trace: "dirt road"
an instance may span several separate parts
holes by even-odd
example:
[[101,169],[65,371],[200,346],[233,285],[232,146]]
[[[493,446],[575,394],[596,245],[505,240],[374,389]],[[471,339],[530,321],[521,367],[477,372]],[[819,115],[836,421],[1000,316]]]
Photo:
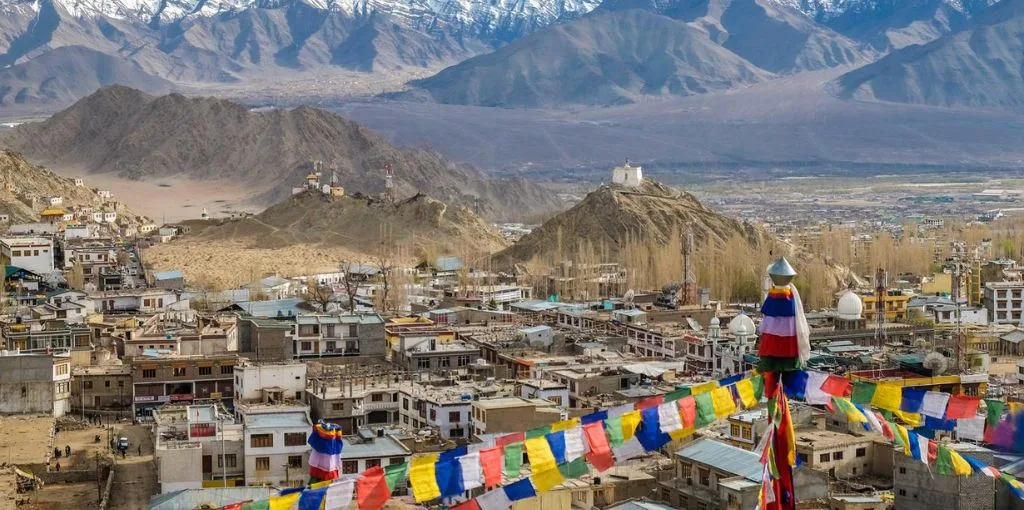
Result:
[[[154,446],[152,441],[151,430],[148,426],[138,425],[126,425],[119,428],[117,432],[118,437],[128,437],[130,446],[125,457],[116,456],[115,474],[111,492],[109,509],[114,510],[135,510],[148,507],[150,497],[155,494],[157,487],[156,474],[153,454]],[[142,448],[142,456],[138,455],[140,444]]]

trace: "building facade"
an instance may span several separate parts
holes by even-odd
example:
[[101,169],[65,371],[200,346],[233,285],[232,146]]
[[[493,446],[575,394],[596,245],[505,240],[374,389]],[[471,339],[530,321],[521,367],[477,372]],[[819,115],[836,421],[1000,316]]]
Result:
[[0,261],[5,265],[17,266],[43,276],[50,276],[54,271],[54,257],[53,240],[48,237],[6,237],[0,239]]
[[295,317],[294,329],[291,334],[294,343],[293,350],[295,357],[301,359],[347,356],[369,357],[383,359],[385,352],[385,331],[383,318],[376,314],[351,314],[347,315],[304,315]]
[[57,355],[5,353],[0,356],[0,414],[50,414],[57,418],[64,415],[70,410],[71,376],[71,363],[70,356],[66,354]]
[[987,282],[983,290],[983,302],[988,314],[989,321],[995,324],[1018,324],[1021,320],[1021,315],[1024,310],[1024,282]]
[[138,356],[131,360],[133,416],[143,419],[149,419],[152,409],[169,402],[182,403],[190,403],[197,399],[220,399],[229,409],[233,407],[234,385],[234,367],[239,362],[236,354],[222,354],[202,356]]
[[117,365],[77,366],[72,369],[71,402],[76,410],[84,408],[93,410],[106,409],[130,409],[132,401],[132,386],[131,365],[119,364]]
[[251,406],[240,406],[236,411],[244,427],[244,443],[245,452],[244,471],[247,485],[269,485],[283,487],[300,487],[305,485],[308,479],[308,463],[310,448],[307,443],[307,437],[310,433],[311,423],[308,414],[308,407],[295,405],[282,405],[272,406],[255,405]]

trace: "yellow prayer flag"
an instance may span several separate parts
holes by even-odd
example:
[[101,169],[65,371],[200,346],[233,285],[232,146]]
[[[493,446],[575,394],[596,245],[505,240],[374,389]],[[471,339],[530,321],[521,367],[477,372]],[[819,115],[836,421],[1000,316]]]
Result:
[[728,416],[736,412],[736,406],[729,388],[727,387],[720,387],[712,390],[712,397],[715,414],[717,418],[722,418]]
[[902,399],[902,387],[894,384],[881,383],[876,386],[875,392],[871,401],[871,405],[883,409],[895,412],[900,410]]
[[297,505],[300,494],[298,491],[284,496],[273,496],[269,498],[269,510],[290,510]]
[[413,491],[414,498],[416,502],[423,502],[432,500],[440,497],[441,493],[436,480],[436,463],[438,459],[438,454],[427,454],[412,457],[409,471],[409,478]]
[[758,404],[751,379],[746,378],[739,381],[735,385],[742,404],[744,408],[749,409],[756,407]]
[[954,474],[961,476],[970,476],[973,471],[971,465],[957,452],[955,450],[949,449]]
[[554,423],[551,427],[551,432],[555,432],[573,429],[581,424],[579,418],[572,418],[574,419],[565,420]]
[[683,439],[692,435],[695,433],[695,428],[691,427],[687,428],[669,432],[670,439],[677,441]]
[[898,410],[893,412],[893,414],[907,425],[913,428],[920,427],[923,423],[923,416],[919,413],[915,413],[899,411]]
[[710,381],[691,387],[691,395],[695,396],[704,393],[711,391],[719,386],[717,381]]
[[311,484],[310,484],[309,488],[314,490],[317,489],[327,487],[336,481],[334,480],[323,480],[325,481],[318,482]]
[[903,450],[905,455],[910,456],[911,454],[910,445],[910,441],[907,429],[903,426],[899,424],[896,424],[897,432],[901,439],[903,444]]
[[548,491],[564,481],[564,478],[557,466],[556,468],[536,473],[531,476],[532,482],[537,492],[539,493]]
[[1009,402],[1010,415],[1015,415],[1024,410],[1024,403],[1018,402]]
[[641,421],[641,412],[638,410],[634,410],[621,415],[622,430],[624,441],[629,441],[634,435]]
[[527,452],[532,472],[542,472],[554,469],[557,470],[557,462],[545,436],[540,436],[527,439],[524,442]]

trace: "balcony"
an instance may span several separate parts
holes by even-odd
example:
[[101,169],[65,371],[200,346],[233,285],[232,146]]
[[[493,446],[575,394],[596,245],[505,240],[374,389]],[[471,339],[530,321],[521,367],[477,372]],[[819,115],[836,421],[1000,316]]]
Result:
[[389,410],[397,410],[399,407],[399,403],[395,401],[391,401],[369,402],[364,401],[361,407],[366,411]]

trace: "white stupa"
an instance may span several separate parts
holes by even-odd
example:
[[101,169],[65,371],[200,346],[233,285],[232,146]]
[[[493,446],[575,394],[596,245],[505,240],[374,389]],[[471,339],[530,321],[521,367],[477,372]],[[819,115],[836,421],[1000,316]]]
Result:
[[857,320],[862,317],[863,309],[863,303],[860,297],[854,292],[848,290],[838,299],[837,310],[838,318],[846,320]]

